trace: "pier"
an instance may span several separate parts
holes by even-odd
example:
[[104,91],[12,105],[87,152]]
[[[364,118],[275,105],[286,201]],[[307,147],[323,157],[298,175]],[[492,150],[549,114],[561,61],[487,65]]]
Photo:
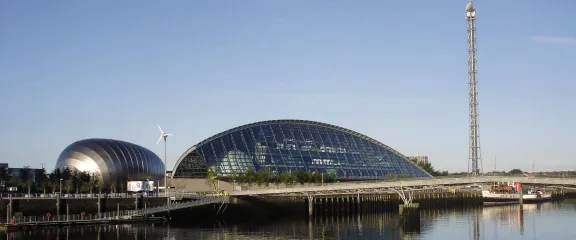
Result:
[[[14,231],[45,227],[55,227],[69,225],[113,224],[150,221],[157,222],[167,221],[165,216],[171,211],[175,211],[193,208],[195,207],[214,204],[220,206],[219,211],[227,206],[229,200],[229,196],[205,196],[203,197],[197,197],[197,200],[173,202],[169,204],[156,207],[131,210],[122,210],[118,207],[116,211],[91,214],[87,214],[83,212],[79,214],[69,214],[52,216],[50,213],[45,216],[13,216],[7,215],[5,223],[0,224],[0,231]],[[154,215],[163,216],[160,217]]]

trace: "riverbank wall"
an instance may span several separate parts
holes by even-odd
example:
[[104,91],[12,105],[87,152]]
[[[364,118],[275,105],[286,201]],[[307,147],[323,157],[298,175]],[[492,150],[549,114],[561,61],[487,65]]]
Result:
[[98,213],[98,208],[100,205],[100,212],[108,212],[120,210],[130,210],[141,209],[145,207],[152,207],[165,205],[167,201],[165,197],[144,197],[140,196],[137,201],[136,198],[86,198],[77,199],[69,198],[63,198],[59,200],[54,198],[14,198],[11,200],[8,198],[0,198],[0,215],[5,217],[8,209],[12,208],[13,215],[18,216],[46,216],[48,213],[53,216],[59,215],[65,215],[68,210],[68,214],[79,214],[83,212],[86,214],[93,214]]
[[[405,203],[398,194],[388,193],[384,194],[372,193],[362,194],[340,194],[310,197],[305,195],[295,196],[247,196],[231,197],[230,204],[215,204],[178,211],[171,212],[168,216],[174,220],[184,220],[188,223],[201,224],[205,222],[216,222],[220,219],[229,223],[240,224],[244,223],[248,224],[273,218],[286,217],[306,217],[310,218],[330,216],[382,212],[398,212],[399,206]],[[415,193],[412,197],[412,201],[417,204],[423,209],[445,208],[479,206],[483,204],[480,192],[426,192],[422,193]]]
[[[268,218],[295,216],[304,216],[310,218],[321,216],[333,216],[363,213],[386,212],[398,212],[399,206],[405,203],[398,193],[358,193],[354,194],[339,194],[316,196],[301,195],[281,196],[245,196],[231,197],[229,204],[211,204],[187,209],[177,210],[157,215],[201,223],[210,220],[225,220],[231,222],[243,222],[264,221]],[[100,203],[100,212],[113,212],[118,210],[132,210],[165,205],[167,198],[159,197],[144,197],[140,196],[137,201],[133,198],[110,198],[60,199],[42,199],[26,198],[12,199],[12,208],[13,216],[46,216],[49,212],[51,216],[70,214],[96,214]],[[484,205],[480,191],[449,191],[425,190],[411,193],[406,192],[403,197],[407,199],[412,198],[412,203],[418,203],[419,209],[434,209],[459,208]],[[9,202],[8,198],[0,198],[0,219],[5,219]],[[562,199],[568,197],[576,197],[576,193],[570,192],[555,192],[554,199]]]
[[[387,212],[397,214],[401,205],[405,203],[401,196],[396,193],[362,193],[358,194],[340,194],[317,196],[296,195],[292,196],[246,196],[232,197],[229,204],[216,204],[169,213],[171,219],[184,219],[188,222],[195,222],[199,224],[208,220],[225,220],[226,222],[238,224],[265,221],[270,218],[289,217],[293,216],[310,218],[353,215],[370,213]],[[459,209],[484,206],[481,191],[422,191],[412,193],[412,202],[417,204],[420,209]],[[561,200],[570,196],[576,197],[574,193],[555,192],[553,200]],[[404,198],[409,199],[411,195],[406,192]]]

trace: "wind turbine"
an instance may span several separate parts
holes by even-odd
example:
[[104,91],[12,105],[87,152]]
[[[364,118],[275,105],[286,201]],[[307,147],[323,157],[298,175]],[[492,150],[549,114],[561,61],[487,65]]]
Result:
[[156,144],[158,144],[163,138],[164,140],[164,147],[165,152],[164,156],[165,166],[164,178],[165,188],[165,195],[167,198],[169,203],[168,195],[167,180],[167,138],[169,136],[173,136],[173,134],[170,134],[163,131],[159,124],[157,125],[158,127],[160,132],[160,136]]

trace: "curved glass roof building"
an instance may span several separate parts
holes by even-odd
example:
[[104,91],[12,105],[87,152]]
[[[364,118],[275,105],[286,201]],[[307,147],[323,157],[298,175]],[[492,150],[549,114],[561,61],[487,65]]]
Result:
[[421,178],[427,178],[432,176],[395,150],[369,137],[345,128],[318,122],[299,120],[272,120],[243,125],[212,136],[189,148],[177,161],[172,176],[174,178],[205,178],[209,168],[218,167],[222,178],[231,173],[244,173],[249,169],[257,170],[262,169],[268,169],[279,172],[307,171],[334,172],[339,179],[382,179],[392,176],[407,176]]
[[62,168],[67,167],[73,170],[82,171],[95,172],[99,174],[104,184],[109,184],[111,180],[131,180],[135,181],[144,180],[156,180],[164,182],[164,164],[160,158],[153,152],[141,146],[131,143],[118,140],[94,138],[77,141],[71,144],[64,149],[57,160],[56,168]]

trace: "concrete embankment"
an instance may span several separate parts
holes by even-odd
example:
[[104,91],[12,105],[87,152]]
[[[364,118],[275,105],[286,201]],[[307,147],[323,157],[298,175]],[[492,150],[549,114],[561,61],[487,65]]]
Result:
[[[229,205],[215,204],[171,212],[169,216],[174,220],[185,220],[190,224],[201,224],[207,222],[215,222],[212,220],[224,220],[229,223],[237,224],[261,221],[271,218],[294,216],[306,216],[310,217],[336,215],[381,212],[397,212],[399,205],[404,203],[398,194],[389,194],[366,193],[362,194],[340,194],[308,197],[304,195],[296,196],[250,196],[232,197]],[[473,206],[482,206],[481,192],[425,192],[413,194],[413,202],[419,203],[420,208],[439,208]]]
[[[316,217],[383,212],[398,213],[400,205],[405,203],[397,193],[363,193],[359,194],[339,194],[309,197],[305,195],[295,196],[250,196],[232,197],[230,204],[225,205],[215,204],[169,213],[172,219],[183,220],[191,224],[213,223],[213,220],[224,220],[229,223],[241,224],[251,222],[265,221],[270,218],[296,216],[312,218]],[[412,202],[417,204],[419,209],[436,209],[459,208],[482,206],[483,202],[480,191],[422,191],[413,193]],[[565,193],[555,193],[555,199],[562,199]],[[405,197],[410,198],[407,192]]]

